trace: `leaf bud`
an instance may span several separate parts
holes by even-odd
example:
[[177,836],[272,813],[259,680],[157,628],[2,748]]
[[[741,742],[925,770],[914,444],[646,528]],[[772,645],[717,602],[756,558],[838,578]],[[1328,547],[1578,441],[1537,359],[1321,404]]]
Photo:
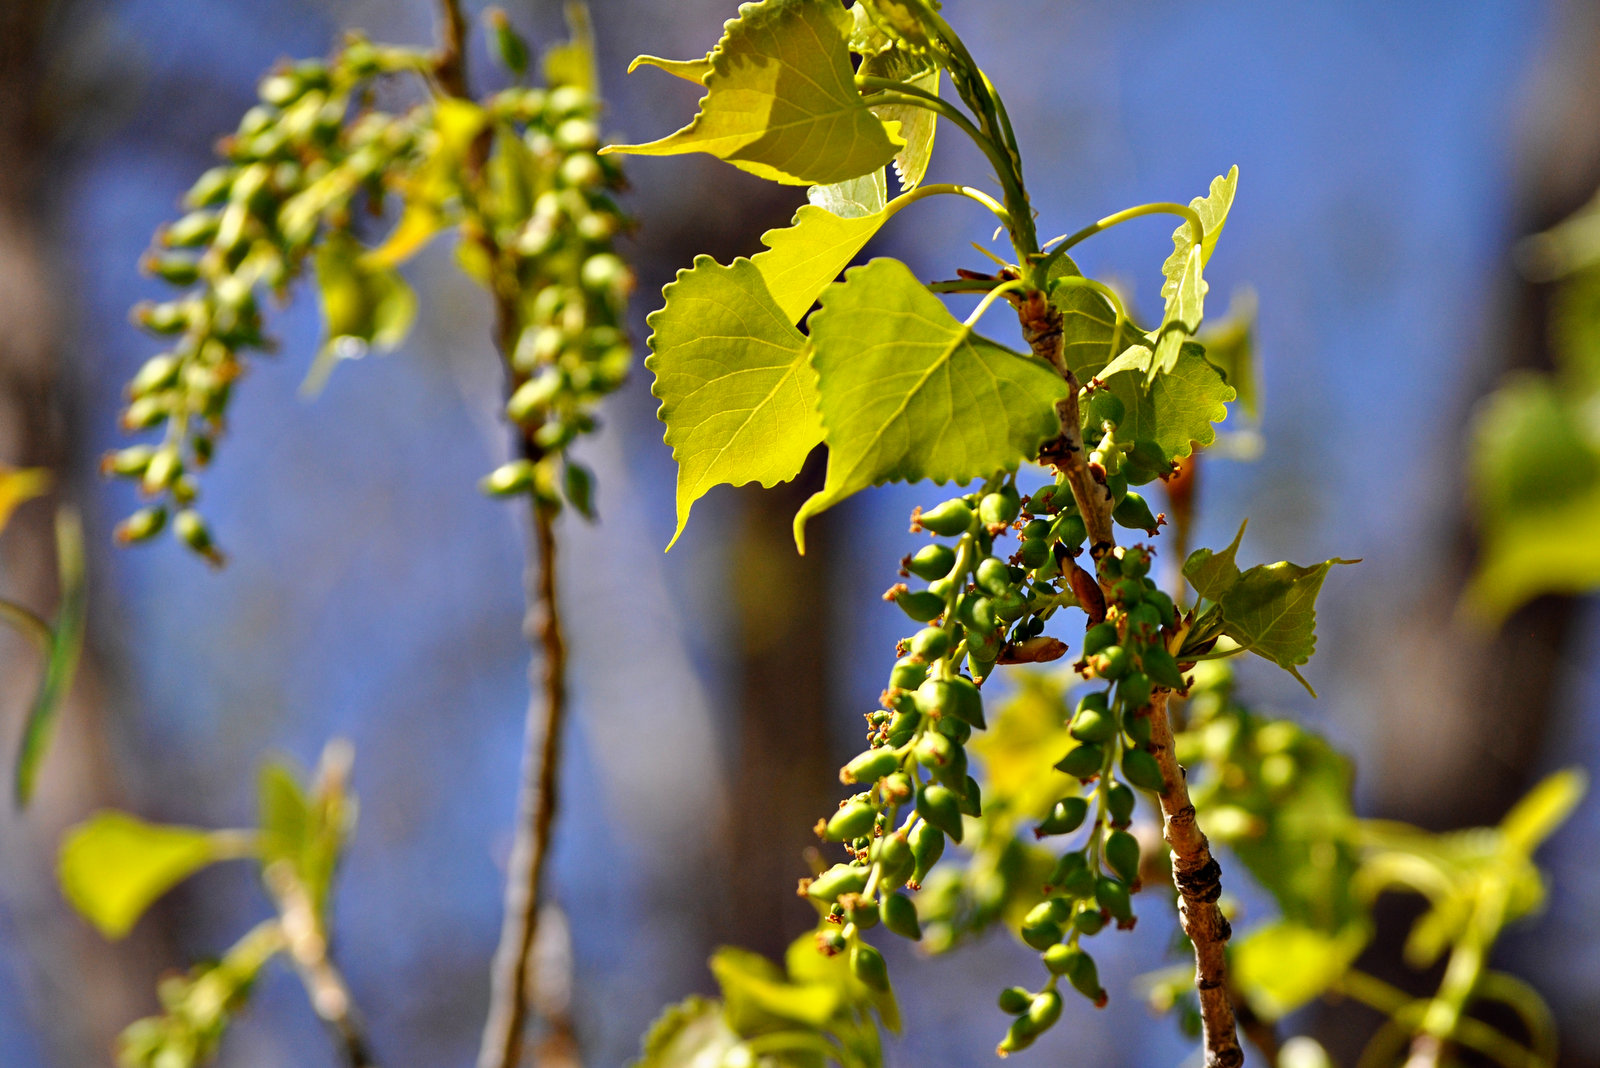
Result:
[[932,543],[923,547],[910,557],[906,566],[911,573],[926,581],[932,581],[948,575],[954,566],[957,554],[950,546],[940,543]]
[[954,536],[964,533],[971,527],[973,519],[972,510],[962,498],[952,498],[914,517],[914,523],[933,534],[943,536]]

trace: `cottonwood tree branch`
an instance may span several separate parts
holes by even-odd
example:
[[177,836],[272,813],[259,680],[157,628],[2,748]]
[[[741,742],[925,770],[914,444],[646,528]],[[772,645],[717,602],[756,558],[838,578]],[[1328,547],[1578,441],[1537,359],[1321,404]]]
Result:
[[442,90],[451,96],[467,98],[468,92],[465,47],[466,24],[459,0],[439,0],[439,45],[435,60],[435,75]]
[[[1179,891],[1179,922],[1196,949],[1196,986],[1201,1006],[1206,1068],[1239,1068],[1244,1060],[1226,984],[1226,944],[1232,930],[1216,904],[1221,890],[1221,871],[1196,820],[1182,767],[1175,761],[1168,707],[1170,691],[1158,689],[1138,715],[1148,715],[1151,726],[1150,750],[1160,768],[1164,786],[1159,795],[1165,838],[1171,853],[1174,881]],[[1062,429],[1058,438],[1041,448],[1040,460],[1061,470],[1070,485],[1088,531],[1091,555],[1097,560],[1115,547],[1111,497],[1101,475],[1087,461],[1079,423],[1078,396],[1080,385],[1065,360],[1062,343],[1062,317],[1041,292],[1029,291],[1018,300],[1017,309],[1024,336],[1035,354],[1048,361],[1069,384],[1069,396],[1056,405]]]
[[287,863],[280,862],[267,867],[265,878],[278,909],[285,948],[305,988],[314,1011],[332,1032],[349,1068],[376,1068],[376,1061],[347,982],[330,957],[327,935],[308,893]]

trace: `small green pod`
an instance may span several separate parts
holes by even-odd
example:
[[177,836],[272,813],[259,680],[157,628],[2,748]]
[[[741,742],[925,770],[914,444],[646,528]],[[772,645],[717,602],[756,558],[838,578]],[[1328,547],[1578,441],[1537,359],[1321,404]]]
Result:
[[1036,837],[1051,835],[1068,834],[1078,829],[1083,823],[1087,815],[1088,803],[1083,797],[1070,796],[1058,800],[1052,807],[1051,811],[1039,822],[1034,832]]
[[1087,780],[1099,775],[1104,763],[1104,750],[1099,744],[1079,744],[1053,765],[1056,769],[1081,780]]
[[1079,851],[1065,854],[1059,859],[1051,875],[1049,886],[1062,896],[1077,898],[1085,898],[1093,893],[1095,877],[1088,865],[1084,852]]
[[1021,923],[1019,932],[1023,941],[1032,948],[1040,951],[1060,942],[1064,934],[1062,927],[1055,917],[1053,908],[1050,902],[1046,901],[1035,906],[1026,914]]
[[1033,993],[1020,986],[1012,986],[1001,991],[997,999],[998,1006],[1002,1012],[1012,1015],[1020,1015],[1026,1012],[1032,1001]]
[[1104,853],[1107,863],[1114,873],[1126,884],[1131,885],[1138,881],[1140,858],[1140,847],[1136,838],[1127,831],[1118,829],[1111,832],[1104,841]]
[[942,717],[932,722],[932,729],[958,745],[965,745],[971,737],[972,729],[970,725],[961,720],[950,717]]
[[1131,920],[1133,915],[1128,887],[1123,883],[1107,877],[1101,877],[1095,883],[1095,899],[1104,910],[1120,923],[1125,923]]
[[1104,995],[1098,979],[1097,968],[1092,957],[1081,949],[1074,949],[1070,958],[1062,962],[1061,974],[1067,978],[1070,984],[1084,996],[1098,1004]]
[[1128,491],[1117,504],[1113,512],[1113,517],[1117,523],[1126,528],[1142,530],[1149,534],[1156,534],[1159,528],[1157,521],[1149,506],[1140,494]]
[[1072,550],[1080,546],[1087,540],[1087,528],[1083,519],[1076,514],[1062,516],[1056,523],[1053,529],[1053,537]]
[[1173,656],[1163,645],[1157,643],[1146,647],[1141,654],[1141,661],[1144,671],[1154,683],[1175,690],[1181,690],[1185,688],[1184,678]]
[[1025,541],[1036,540],[1043,540],[1047,538],[1052,527],[1052,523],[1046,519],[1036,518],[1024,524],[1019,536]]
[[1125,711],[1130,712],[1144,708],[1149,702],[1152,691],[1151,681],[1148,676],[1141,672],[1131,672],[1118,682],[1118,697]]
[[216,232],[219,221],[217,213],[210,211],[197,211],[185,215],[169,226],[162,234],[163,243],[171,247],[195,247],[205,244]]
[[859,893],[865,888],[869,873],[867,868],[855,865],[841,863],[834,866],[811,880],[806,889],[807,895],[813,899],[826,904],[836,901],[841,895],[849,893]]
[[953,716],[978,729],[985,728],[981,694],[971,679],[957,676],[952,678],[930,679],[922,683],[917,690],[914,697],[916,708],[925,715],[932,717]]
[[1034,570],[1040,567],[1050,560],[1050,545],[1042,539],[1023,540],[1019,552],[1019,562],[1029,570]]
[[962,498],[954,498],[941,503],[930,510],[919,513],[918,521],[925,530],[940,536],[954,536],[964,533],[971,527],[974,516],[971,507]]
[[1144,601],[1156,609],[1162,626],[1174,626],[1176,619],[1176,611],[1174,603],[1170,595],[1159,589],[1151,589],[1144,595]]
[[1123,550],[1122,561],[1122,575],[1138,578],[1149,573],[1151,562],[1149,553],[1138,547],[1130,547]]
[[899,831],[878,839],[876,854],[880,875],[880,885],[890,891],[902,886],[913,873],[915,861],[907,836]]
[[1071,736],[1081,742],[1090,743],[1105,743],[1118,733],[1119,727],[1114,713],[1090,708],[1080,708],[1073,718],[1069,726]]
[[924,817],[925,822],[917,824],[908,837],[915,865],[911,880],[920,884],[940,858],[945,848],[945,836],[943,832]]
[[1137,795],[1123,783],[1113,782],[1108,786],[1106,800],[1109,819],[1113,827],[1125,827],[1130,823]]
[[933,543],[923,547],[911,556],[906,565],[911,573],[926,581],[942,578],[949,574],[955,564],[957,554],[950,546],[940,543]]
[[890,687],[906,690],[915,690],[926,678],[928,671],[928,664],[919,657],[908,656],[897,661],[891,671],[889,682]]
[[1059,1019],[1062,1009],[1061,998],[1055,990],[1050,989],[1039,992],[1033,999],[1028,1010],[1027,1017],[1035,1027],[1037,1034],[1049,1029]]
[[1013,1021],[1004,1037],[996,1048],[996,1054],[1003,1057],[1012,1053],[1024,1050],[1031,1046],[1037,1037],[1037,1033],[1032,1022],[1025,1014]]
[[845,917],[848,922],[855,925],[860,930],[868,930],[877,926],[880,921],[879,911],[875,903],[864,903],[860,897],[853,899],[856,903],[849,908],[845,910]]
[[871,783],[882,777],[890,774],[898,768],[899,759],[890,748],[868,749],[859,754],[846,764],[841,771],[841,782],[846,784],[863,783]]
[[527,459],[519,459],[502,465],[483,478],[479,484],[480,491],[492,497],[509,497],[527,492],[533,485],[536,475],[535,465]]
[[1149,715],[1138,715],[1130,713],[1124,716],[1124,728],[1130,740],[1138,747],[1143,747],[1149,745],[1152,735],[1152,730]]
[[943,657],[951,648],[951,639],[949,634],[940,627],[925,627],[910,638],[908,644],[908,653],[930,663]]
[[880,952],[874,946],[857,940],[851,948],[849,955],[849,965],[852,975],[868,987],[884,993],[891,988],[886,963]]
[[976,779],[969,774],[965,779],[963,786],[958,793],[959,805],[962,814],[976,818],[981,817],[982,811],[981,788]]
[[895,603],[912,619],[917,622],[927,622],[939,616],[945,609],[944,599],[929,591],[916,591],[902,590],[895,595]]
[[1121,767],[1123,779],[1132,786],[1158,793],[1165,789],[1165,781],[1158,763],[1153,755],[1142,749],[1126,749],[1122,756]]
[[824,836],[826,840],[837,842],[848,841],[871,834],[877,814],[876,809],[865,801],[856,801],[847,804],[835,812],[826,822]]
[[879,915],[885,927],[891,932],[913,941],[921,941],[922,934],[916,907],[911,899],[902,894],[885,892],[879,901]]
[[939,783],[924,784],[917,792],[916,810],[926,822],[959,844],[962,839],[963,831],[959,800],[951,789]]
[[1105,649],[1093,659],[1093,665],[1098,676],[1112,681],[1122,678],[1133,666],[1133,659],[1122,645],[1112,645]]
[[994,596],[1002,596],[1011,592],[1015,587],[1017,580],[1013,575],[1011,567],[998,557],[990,556],[980,561],[975,572],[975,580],[979,588]]
[[1021,507],[1020,497],[1014,485],[1008,484],[996,492],[987,494],[979,501],[979,517],[986,527],[992,527],[1008,525],[1015,520],[1020,513]]
[[1094,656],[1115,644],[1118,639],[1115,625],[1109,622],[1101,622],[1090,627],[1086,630],[1083,641],[1082,652],[1085,658]]

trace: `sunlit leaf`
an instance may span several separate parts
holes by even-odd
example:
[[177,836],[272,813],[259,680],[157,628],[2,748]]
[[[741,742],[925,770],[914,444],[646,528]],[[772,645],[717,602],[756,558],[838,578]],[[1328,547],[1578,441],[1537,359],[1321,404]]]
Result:
[[881,213],[888,203],[888,187],[885,167],[859,177],[828,185],[815,185],[806,190],[809,203],[825,209],[834,214],[849,219]]
[[1229,955],[1230,979],[1237,983],[1258,1015],[1269,1021],[1276,1020],[1322,995],[1349,970],[1368,940],[1367,930],[1360,926],[1350,926],[1334,935],[1288,921],[1279,921],[1257,929],[1232,943]]
[[1250,419],[1260,419],[1260,400],[1254,344],[1258,300],[1253,290],[1245,289],[1234,294],[1225,317],[1207,327],[1198,339],[1204,347],[1206,359],[1221,372],[1227,383],[1235,389],[1239,403]]
[[642,1057],[633,1063],[633,1068],[724,1068],[729,1054],[739,1045],[739,1037],[726,1024],[721,1002],[695,996],[666,1008],[651,1025],[642,1041]]
[[803,551],[805,520],[864,488],[889,481],[963,482],[1017,467],[1060,429],[1053,403],[1066,395],[1066,383],[1045,363],[1018,354],[982,337],[961,322],[898,261],[878,259],[849,271],[844,282],[825,291],[821,308],[809,319],[829,461],[824,487],[804,504],[795,520],[796,541]]
[[768,1019],[800,1023],[812,1029],[824,1029],[840,1008],[846,992],[840,983],[791,983],[778,966],[758,954],[733,947],[722,947],[711,958],[711,969],[723,991],[728,1021],[736,1032],[744,1035],[760,1030]]
[[794,477],[822,436],[814,374],[805,356],[806,344],[789,315],[774,302],[753,262],[741,259],[726,267],[703,255],[664,290],[665,306],[649,316],[651,354],[645,364],[656,376],[653,394],[662,402],[657,416],[666,424],[665,439],[679,465],[677,488],[678,524],[672,541],[681,535],[694,502],[714,485],[758,482],[766,488]]
[[752,258],[769,293],[791,323],[798,323],[822,293],[852,261],[888,218],[887,210],[853,217],[843,217],[815,204],[806,204],[799,209],[791,226],[767,231],[761,238],[767,249]]
[[4,529],[14,511],[20,504],[44,494],[50,487],[50,476],[47,470],[36,468],[14,468],[0,465],[0,530]]
[[[899,132],[906,145],[895,156],[894,164],[902,190],[914,189],[925,177],[931,158],[938,116],[927,108],[900,104],[876,105],[873,110],[882,119],[899,123]],[[936,96],[940,93],[941,71],[931,64],[928,56],[907,51],[891,44],[887,47],[863,58],[860,69],[860,74],[900,81]]]
[[707,90],[694,121],[673,134],[648,144],[609,146],[601,151],[649,155],[705,152],[763,178],[788,184],[829,184],[865,174],[888,164],[905,142],[870,110],[855,86],[847,43],[851,19],[842,7],[813,0],[762,0],[740,6],[739,17],[726,23],[723,38],[710,55],[712,69],[702,77]]
[[101,811],[68,832],[61,849],[58,872],[62,891],[75,908],[110,938],[122,938],[148,907],[176,884],[209,864],[240,855],[228,836],[196,828],[148,823],[121,812]]
[[1500,830],[1509,848],[1531,855],[1570,815],[1587,790],[1587,776],[1581,768],[1574,767],[1555,772],[1543,779],[1518,801],[1501,821]]
[[60,712],[76,672],[82,649],[87,618],[87,578],[81,524],[75,512],[63,508],[56,517],[56,539],[60,602],[50,636],[43,676],[30,708],[17,754],[14,776],[14,795],[19,806],[26,806],[33,793],[39,768],[54,735]]
[[1198,330],[1204,315],[1203,305],[1208,286],[1203,277],[1203,271],[1226,221],[1237,187],[1238,169],[1235,165],[1226,175],[1213,179],[1208,196],[1194,198],[1190,205],[1203,223],[1203,240],[1196,244],[1192,227],[1185,220],[1173,233],[1174,250],[1163,266],[1164,281],[1161,292],[1165,306],[1150,371],[1151,376],[1170,371],[1176,362],[1184,335],[1192,335]]
[[370,350],[391,351],[404,341],[414,320],[418,303],[413,289],[393,270],[375,265],[363,256],[361,246],[344,234],[333,234],[316,250],[315,267],[324,320],[325,340],[301,389],[312,396],[321,390],[339,359],[358,358]]
[[1235,399],[1236,391],[1206,359],[1200,345],[1185,343],[1171,369],[1148,384],[1136,371],[1108,375],[1107,386],[1123,401],[1126,414],[1116,429],[1119,441],[1150,441],[1157,444],[1169,461],[1189,456],[1195,444],[1206,447],[1216,439],[1214,425],[1227,417],[1227,403]]
[[700,59],[682,60],[670,60],[650,55],[640,55],[633,60],[627,69],[627,73],[633,73],[642,66],[654,67],[681,79],[702,84],[704,79],[713,69],[710,53]]

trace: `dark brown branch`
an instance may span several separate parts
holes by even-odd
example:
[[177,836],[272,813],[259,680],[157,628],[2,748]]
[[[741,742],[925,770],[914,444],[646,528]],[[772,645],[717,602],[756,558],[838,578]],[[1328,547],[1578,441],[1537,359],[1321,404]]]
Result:
[[[1166,840],[1171,850],[1173,875],[1180,894],[1179,916],[1182,927],[1196,949],[1196,984],[1203,1022],[1206,1068],[1238,1068],[1244,1063],[1226,983],[1225,945],[1232,932],[1216,903],[1221,891],[1220,870],[1195,819],[1182,768],[1176,762],[1167,707],[1170,693],[1159,690],[1140,714],[1149,715],[1151,727],[1150,751],[1157,761],[1165,783],[1160,798]],[[1091,555],[1096,561],[1115,547],[1111,497],[1102,474],[1087,462],[1079,421],[1078,394],[1081,387],[1064,356],[1061,315],[1040,292],[1030,290],[1016,304],[1024,336],[1035,354],[1049,362],[1069,385],[1069,396],[1056,404],[1061,429],[1059,437],[1042,447],[1039,461],[1052,465],[1066,477],[1088,530]]]
[[435,75],[442,90],[449,95],[464,98],[468,97],[466,54],[466,22],[458,0],[439,0],[439,46],[435,60]]

